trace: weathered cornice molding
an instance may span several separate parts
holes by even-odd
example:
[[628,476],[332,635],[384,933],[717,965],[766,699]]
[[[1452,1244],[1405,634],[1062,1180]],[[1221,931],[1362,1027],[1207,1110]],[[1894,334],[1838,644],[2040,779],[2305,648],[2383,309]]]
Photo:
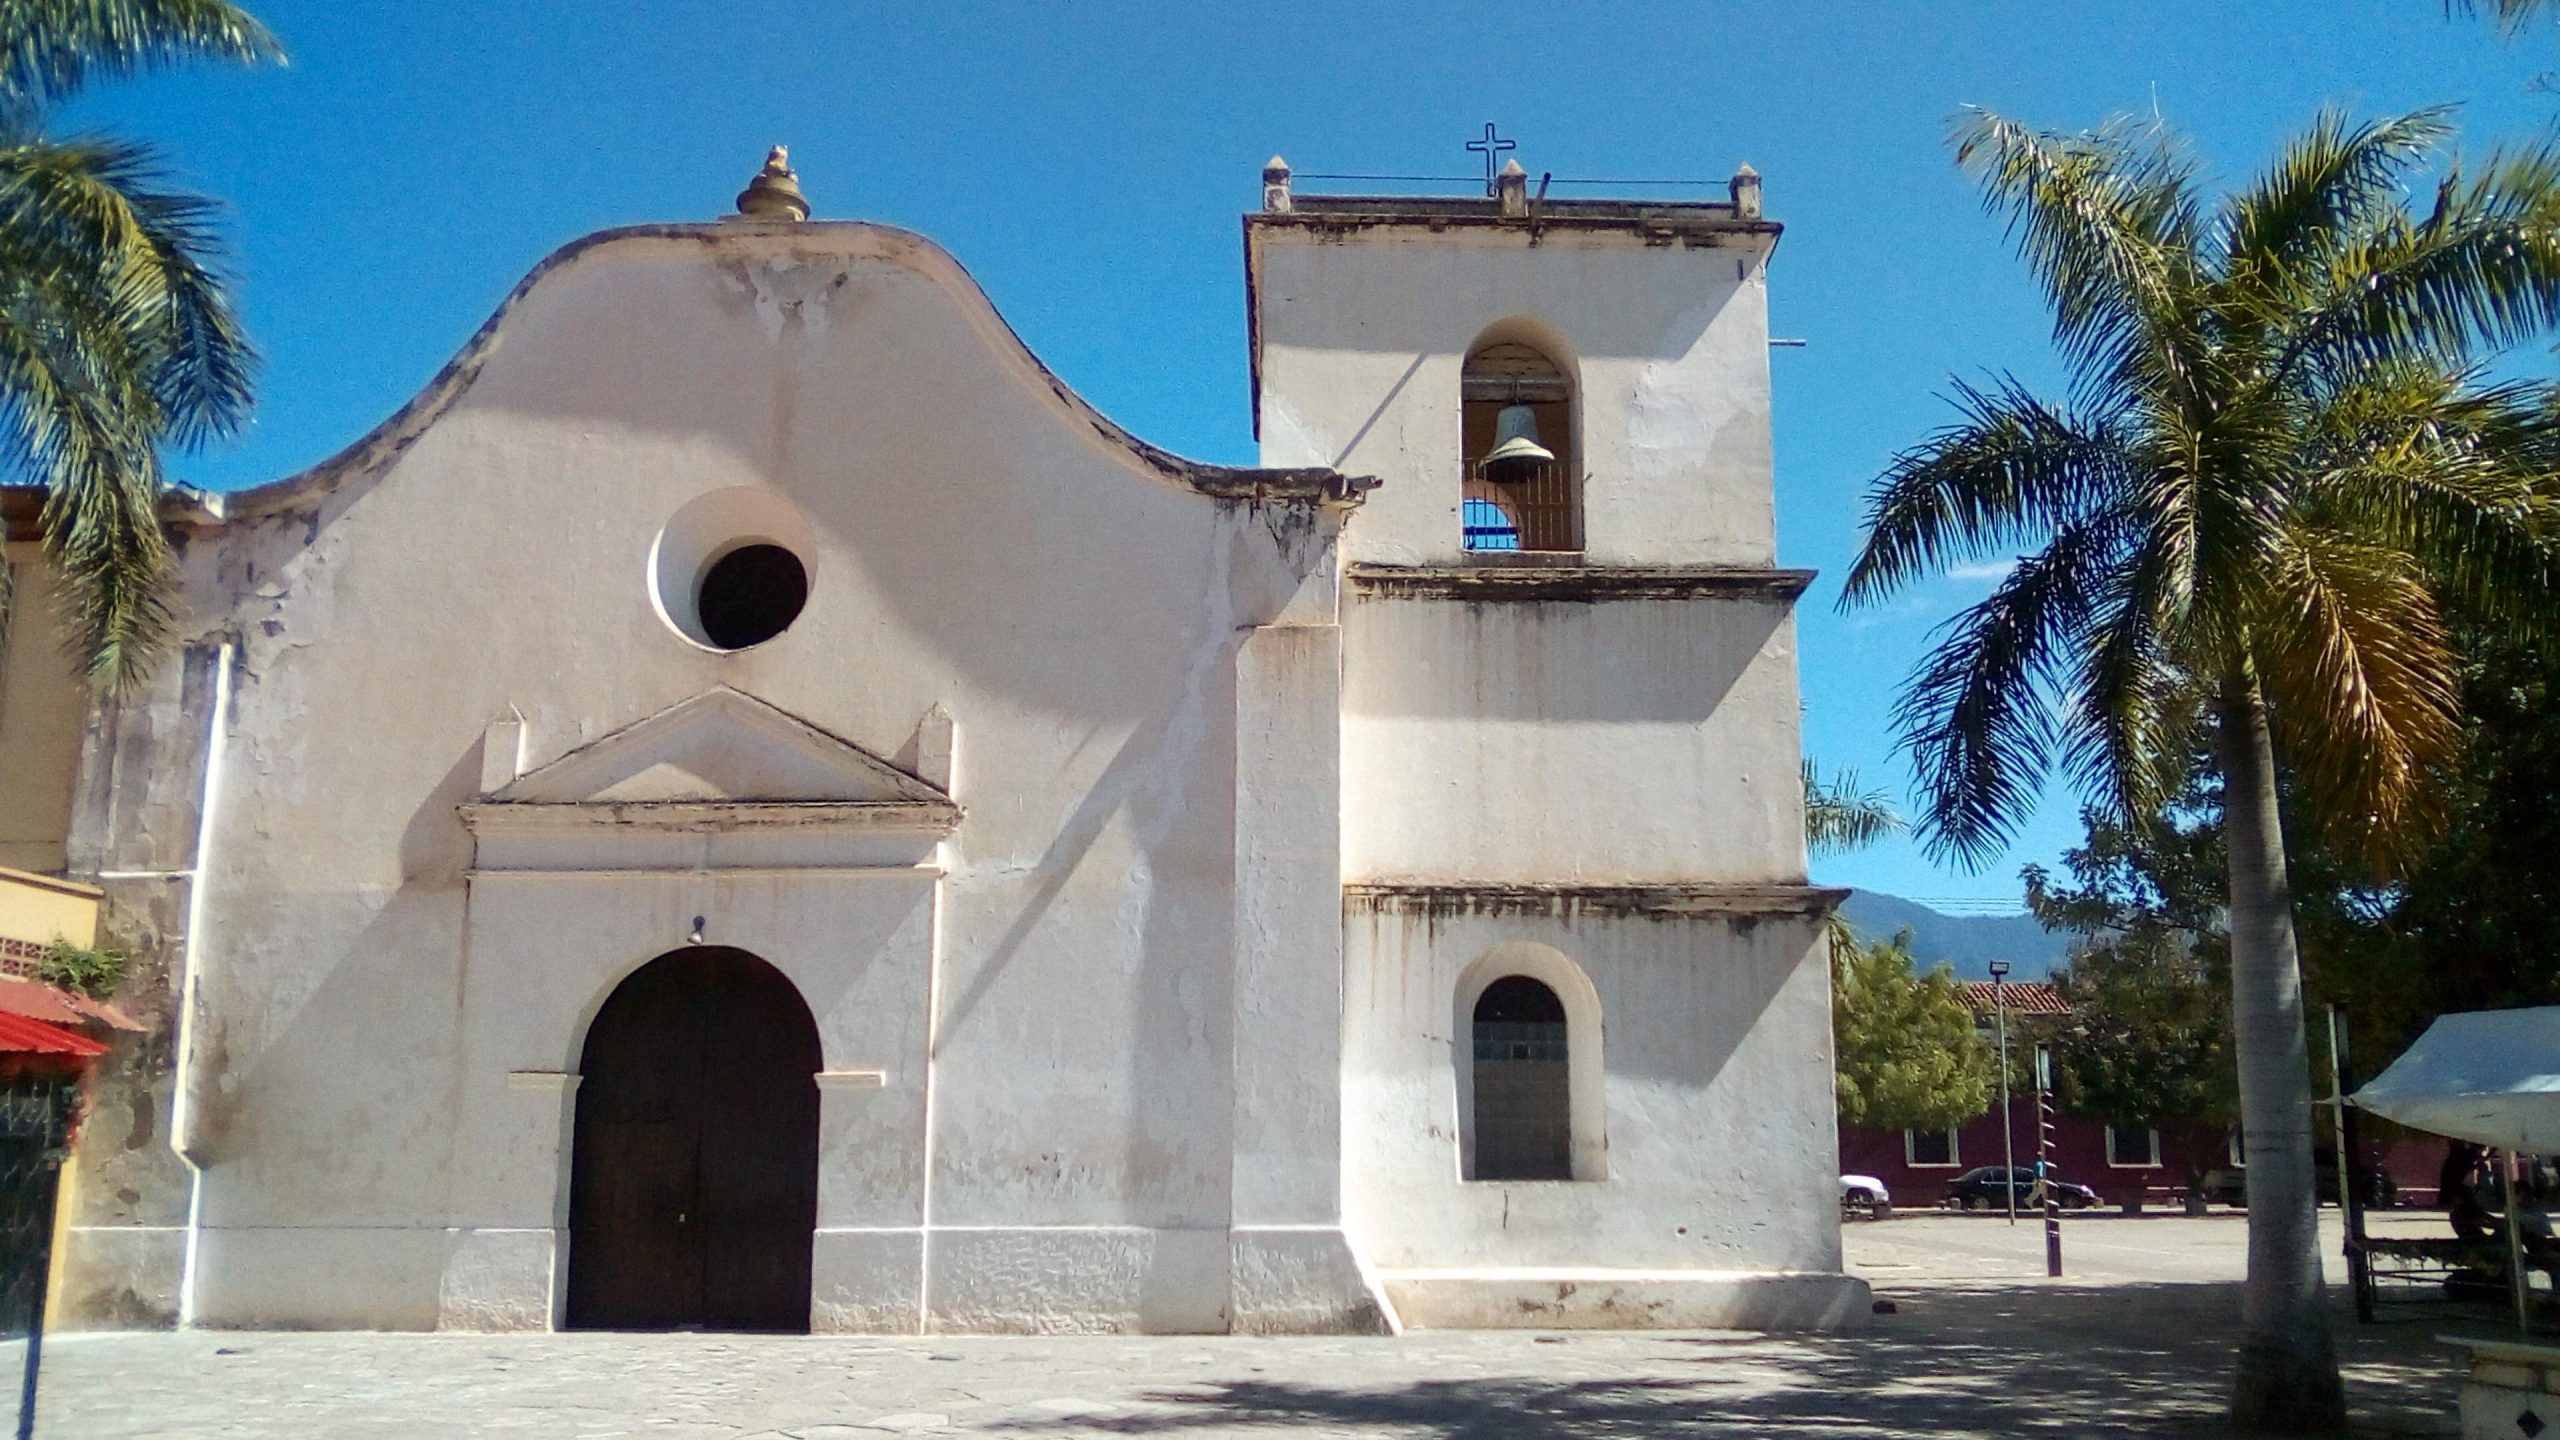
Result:
[[1803,593],[1818,573],[1812,570],[1730,566],[1516,565],[1446,565],[1400,566],[1356,563],[1345,570],[1346,587],[1354,597],[1528,603],[1584,603],[1610,600],[1727,597],[1792,601]]
[[725,800],[707,801],[472,802],[458,807],[462,819],[474,833],[609,828],[685,833],[784,828],[947,834],[958,825],[963,813],[955,803],[927,801],[815,801]]
[[1849,896],[1849,889],[1796,884],[1672,883],[1609,885],[1572,883],[1446,881],[1381,881],[1344,884],[1344,906],[1381,912],[1441,916],[1477,915],[1570,918],[1580,915],[1687,918],[1703,916],[1774,917],[1825,917]]

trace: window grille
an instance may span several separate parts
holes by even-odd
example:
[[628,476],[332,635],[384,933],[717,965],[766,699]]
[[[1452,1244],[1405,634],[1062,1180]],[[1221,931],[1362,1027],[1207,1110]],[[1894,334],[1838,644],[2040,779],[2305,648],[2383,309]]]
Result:
[[1492,984],[1478,1000],[1473,1013],[1474,1180],[1564,1180],[1572,1178],[1568,1024],[1560,1001],[1549,987],[1528,977],[1509,976]]
[[[1577,488],[1566,462],[1536,464],[1508,463],[1491,466],[1481,461],[1469,465],[1463,514],[1467,550],[1514,550],[1578,553],[1582,548]],[[1511,527],[1507,540],[1491,529],[1481,542],[1475,533],[1479,514],[1492,516]]]

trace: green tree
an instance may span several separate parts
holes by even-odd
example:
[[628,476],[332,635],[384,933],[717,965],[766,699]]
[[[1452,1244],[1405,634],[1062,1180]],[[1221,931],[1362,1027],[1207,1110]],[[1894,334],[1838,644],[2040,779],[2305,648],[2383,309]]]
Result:
[[2064,1111],[2125,1130],[2175,1118],[2231,1121],[2236,1115],[2236,1074],[2232,1064],[2226,988],[2206,959],[2166,932],[2093,939],[2052,980],[2073,1015],[2054,1031],[2059,1099]]
[[[2377,901],[2371,918],[2351,913],[2341,944],[2355,944],[2404,990],[2368,1001],[2365,1008],[2400,1010],[2398,1032],[2381,1037],[2387,1046],[2413,1038],[2426,1020],[2446,1011],[2560,1004],[2560,875],[2550,861],[2560,850],[2560,673],[2550,655],[2536,646],[2493,640],[2474,645],[2464,684],[2466,745],[2450,779],[2450,823]],[[2371,1046],[2361,1025],[2356,1036],[2368,1073],[2393,1050]]]
[[1950,1127],[1981,1114],[1988,1108],[1997,1073],[1994,1058],[1950,973],[1944,967],[1915,975],[1908,931],[1892,940],[1834,952],[1833,1014],[1838,1112],[1842,1124],[1888,1129]]
[[46,488],[42,536],[66,599],[73,651],[95,686],[120,690],[140,681],[169,624],[169,549],[158,519],[163,445],[189,446],[232,431],[248,414],[253,357],[224,292],[211,202],[169,185],[159,156],[148,146],[97,136],[49,139],[43,128],[56,107],[91,81],[196,58],[251,63],[281,58],[276,41],[256,19],[224,0],[0,0],[0,409],[0,462]]
[[2560,150],[2547,145],[2444,165],[2422,214],[2403,198],[2451,138],[2442,111],[2356,125],[2326,113],[2245,189],[2217,201],[2201,193],[2193,160],[2162,130],[2121,122],[2085,135],[2046,134],[1984,112],[1961,123],[1954,144],[2045,290],[2074,398],[2048,404],[2010,378],[1956,389],[1961,421],[1896,458],[1878,484],[1843,603],[1873,603],[1951,564],[2030,551],[1987,599],[1956,617],[1898,702],[1897,723],[1916,760],[1926,841],[1972,864],[1996,854],[2057,766],[2118,817],[2153,815],[2174,795],[2198,746],[2209,746],[2222,792],[2234,1027],[2251,1187],[2249,1272],[2231,1415],[2249,1433],[2333,1433],[2345,1408],[2320,1280],[2302,986],[2277,789],[2281,756],[2300,820],[2377,866],[2403,855],[2439,818],[2431,783],[2458,748],[2458,658],[2440,600],[2510,627],[2541,623],[2560,577],[2547,465],[2551,414],[2538,390],[2482,382],[2473,369],[2482,350],[2522,341],[2560,321]]

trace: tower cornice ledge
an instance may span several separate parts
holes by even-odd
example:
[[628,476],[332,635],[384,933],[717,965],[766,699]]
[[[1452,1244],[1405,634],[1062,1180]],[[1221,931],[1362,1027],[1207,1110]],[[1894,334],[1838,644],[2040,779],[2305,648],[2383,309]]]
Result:
[[1826,916],[1849,896],[1849,889],[1798,884],[1696,883],[1612,884],[1460,881],[1370,881],[1344,884],[1345,904],[1383,912],[1434,915],[1532,915],[1569,918],[1578,914],[1682,918],[1714,915],[1769,918]]
[[1356,597],[1513,602],[1587,602],[1634,599],[1682,599],[1715,596],[1796,600],[1817,576],[1814,570],[1732,566],[1605,565],[1472,564],[1400,566],[1356,563],[1346,568],[1347,586]]

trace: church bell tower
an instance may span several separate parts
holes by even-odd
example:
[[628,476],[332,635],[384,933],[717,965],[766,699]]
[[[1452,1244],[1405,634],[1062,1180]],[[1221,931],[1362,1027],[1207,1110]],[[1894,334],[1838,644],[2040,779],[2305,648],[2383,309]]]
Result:
[[1824,915],[1839,896],[1806,883],[1793,607],[1812,575],[1776,564],[1765,278],[1781,227],[1762,213],[1760,176],[1743,166],[1716,200],[1555,198],[1514,159],[1467,198],[1304,194],[1276,156],[1245,226],[1258,436],[1266,466],[1326,466],[1379,480],[1340,538],[1343,1175],[1345,1228],[1407,1324],[1835,1324],[1865,1311],[1862,1285],[1840,1274]]

